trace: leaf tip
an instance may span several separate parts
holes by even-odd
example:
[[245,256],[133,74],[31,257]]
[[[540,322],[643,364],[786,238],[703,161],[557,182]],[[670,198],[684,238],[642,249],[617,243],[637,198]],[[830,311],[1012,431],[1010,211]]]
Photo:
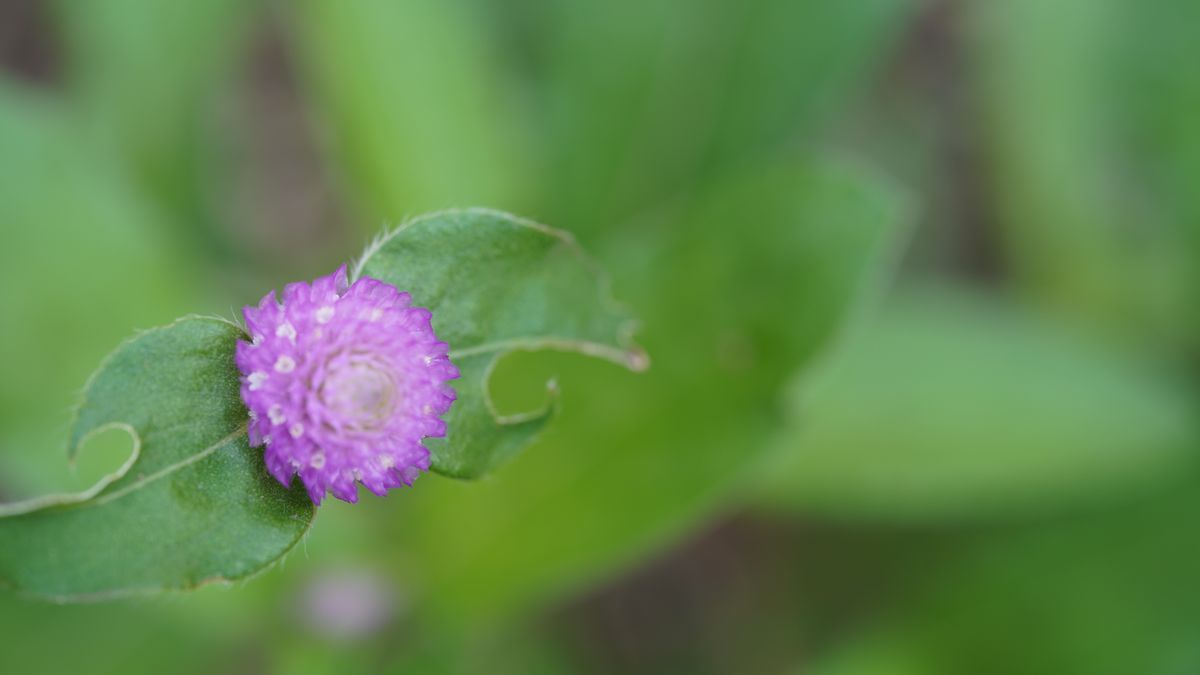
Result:
[[639,347],[635,347],[625,352],[625,365],[632,371],[636,373],[644,372],[649,369],[651,362],[649,355],[645,350]]

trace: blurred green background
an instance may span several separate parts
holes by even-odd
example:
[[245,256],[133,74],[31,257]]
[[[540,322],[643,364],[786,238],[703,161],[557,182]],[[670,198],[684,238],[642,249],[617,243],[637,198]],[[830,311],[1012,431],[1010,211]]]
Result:
[[430,476],[388,499],[323,505],[311,535],[279,566],[240,586],[103,604],[56,606],[0,594],[0,669],[7,673],[657,673],[1185,675],[1200,672],[1200,428],[1196,416],[1200,343],[1200,4],[1190,0],[442,0],[249,2],[244,0],[2,0],[0,13],[0,501],[88,485],[129,450],[101,442],[68,471],[63,447],[70,405],[89,372],[124,336],[192,311],[228,315],[285,281],[328,273],[384,226],[434,208],[487,204],[573,231],[613,274],[616,293],[639,312],[654,366],[643,376],[570,355],[515,355],[500,368],[497,393],[506,407],[537,402],[547,377],[559,377],[564,410],[543,439],[493,476],[472,485]]

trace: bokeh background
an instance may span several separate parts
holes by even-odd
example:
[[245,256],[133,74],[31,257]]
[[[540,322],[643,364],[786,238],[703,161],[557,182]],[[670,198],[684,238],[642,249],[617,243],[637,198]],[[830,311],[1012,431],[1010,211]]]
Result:
[[0,670],[9,673],[657,673],[1185,675],[1200,672],[1200,428],[1196,420],[1200,345],[1200,4],[1190,0],[309,0],[269,2],[238,0],[0,0],[0,500],[89,485],[129,449],[101,444],[68,471],[63,449],[70,405],[92,367],[127,334],[191,312],[228,315],[285,281],[328,273],[385,226],[434,208],[487,204],[573,231],[613,274],[616,292],[640,313],[654,368],[642,376],[568,355],[518,355],[505,362],[495,383],[504,406],[536,404],[546,377],[558,376],[564,410],[544,438],[494,476],[472,485],[432,476],[389,498],[323,505],[310,536],[280,565],[238,586],[95,605],[56,606],[0,594]]

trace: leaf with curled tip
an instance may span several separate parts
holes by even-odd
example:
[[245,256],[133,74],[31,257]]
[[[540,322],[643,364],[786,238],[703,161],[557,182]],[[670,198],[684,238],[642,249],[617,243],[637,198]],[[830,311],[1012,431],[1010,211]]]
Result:
[[428,439],[434,471],[462,479],[481,477],[526,446],[552,415],[552,401],[541,409],[517,415],[499,415],[489,395],[489,378],[498,358],[511,351],[565,350],[611,361],[637,372],[648,367],[647,355],[631,342],[635,323],[629,313],[612,299],[607,281],[568,233],[498,211],[476,208],[433,213],[408,222],[371,244],[353,270],[355,278],[366,276],[384,281],[412,294],[414,303],[432,309],[435,332],[451,346],[450,356],[463,375],[455,384],[458,399],[447,416],[448,432],[444,439]]
[[94,600],[150,592],[193,588],[211,582],[243,579],[273,564],[295,545],[309,528],[315,510],[301,490],[286,490],[266,474],[259,451],[248,447],[245,431],[246,413],[238,394],[238,374],[233,358],[236,342],[244,334],[239,326],[219,318],[187,317],[167,326],[139,334],[113,352],[87,384],[70,436],[69,453],[73,458],[92,435],[114,427],[128,432],[134,445],[130,459],[117,471],[83,493],[51,496],[0,506],[0,585],[61,601]]

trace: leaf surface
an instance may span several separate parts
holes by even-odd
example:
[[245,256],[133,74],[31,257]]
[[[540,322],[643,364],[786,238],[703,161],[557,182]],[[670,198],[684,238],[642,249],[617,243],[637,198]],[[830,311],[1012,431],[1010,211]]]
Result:
[[778,453],[753,491],[756,501],[791,510],[806,510],[884,520],[957,519],[1038,513],[1112,498],[1112,494],[1153,485],[1187,470],[1200,430],[1194,420],[1195,394],[1180,378],[1151,363],[980,295],[928,291],[899,294],[882,315],[854,335],[818,375],[793,390],[790,418],[778,440]]
[[622,272],[617,290],[632,297],[645,326],[643,340],[655,363],[639,376],[591,359],[521,354],[501,362],[496,381],[505,391],[522,383],[531,398],[540,373],[557,374],[562,382],[562,416],[522,455],[476,485],[431,480],[398,507],[409,510],[389,520],[389,537],[414,570],[428,605],[451,620],[488,620],[550,602],[627,566],[683,535],[737,494],[736,489],[760,460],[777,425],[781,385],[823,349],[864,291],[877,283],[896,249],[905,210],[896,193],[859,172],[829,162],[771,165],[718,182],[700,198],[639,229],[609,252]]
[[371,227],[380,221],[395,222],[410,214],[478,202],[513,209],[525,204],[534,182],[530,179],[532,153],[522,112],[517,105],[519,85],[509,79],[501,54],[489,47],[490,35],[481,21],[460,2],[382,1],[350,0],[334,3],[306,0],[291,6],[298,71],[315,113],[329,131],[329,149],[347,177],[346,188],[361,210],[361,221]]
[[386,282],[412,294],[414,304],[431,309],[436,334],[451,346],[451,357],[463,375],[454,384],[458,397],[447,417],[449,431],[445,438],[425,441],[433,454],[433,469],[448,476],[478,478],[510,457],[531,440],[549,418],[550,405],[525,413],[500,415],[489,394],[488,383],[497,359],[509,352],[548,349],[586,354],[639,370],[649,365],[645,355],[630,342],[634,324],[628,312],[612,300],[607,282],[567,233],[490,209],[467,209],[440,212],[412,220],[370,246],[354,270],[356,278],[364,275]]
[[243,333],[235,324],[216,318],[190,317],[134,337],[112,353],[87,385],[70,438],[72,458],[94,434],[116,427],[127,432],[133,441],[133,453],[123,467],[84,493],[51,496],[0,506],[0,585],[59,600],[102,599],[145,592],[193,588],[210,582],[242,579],[270,565],[295,545],[310,526],[314,510],[301,489],[286,490],[267,474],[259,451],[248,447],[245,431],[246,412],[240,400],[233,349]]

